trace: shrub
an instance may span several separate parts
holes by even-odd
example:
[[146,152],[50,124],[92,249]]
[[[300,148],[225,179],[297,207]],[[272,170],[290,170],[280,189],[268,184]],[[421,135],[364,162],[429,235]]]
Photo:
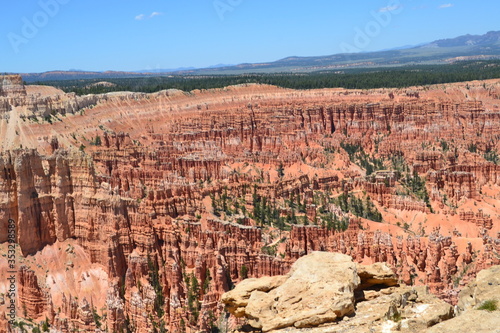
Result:
[[500,158],[497,152],[493,150],[487,150],[485,154],[484,153],[484,158],[488,161],[493,163],[497,165],[500,164]]
[[100,146],[102,145],[102,140],[100,136],[98,134],[92,142],[91,140],[91,145]]
[[468,147],[468,150],[472,153],[477,153],[477,145],[472,143],[472,145],[471,143]]
[[495,311],[498,309],[497,305],[497,301],[495,300],[485,300],[478,309],[481,310],[491,311]]
[[445,140],[441,140],[441,147],[443,152],[447,152],[449,150],[449,146],[447,142]]

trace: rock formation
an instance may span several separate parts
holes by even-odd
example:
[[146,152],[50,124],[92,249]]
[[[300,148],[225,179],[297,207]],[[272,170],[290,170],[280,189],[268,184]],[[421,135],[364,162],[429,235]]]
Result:
[[0,86],[0,96],[25,96],[26,94],[25,86],[24,86],[22,78],[20,75],[2,75],[0,78],[1,79]]
[[[239,284],[235,288],[222,296],[221,301],[226,305],[226,309],[238,317],[245,317],[247,323],[255,329],[264,332],[302,332],[306,327],[308,332],[376,332],[389,331],[417,332],[453,317],[453,310],[452,306],[428,294],[425,288],[389,287],[395,284],[394,275],[386,265],[376,264],[372,266],[356,265],[349,256],[336,253],[314,252],[301,258],[294,263],[290,272],[285,276],[245,280]],[[363,289],[375,282],[378,282],[375,289]],[[355,291],[359,293],[355,303]]]
[[455,332],[463,332],[480,333],[495,332],[499,331],[500,323],[500,266],[495,266],[479,272],[476,279],[460,292],[458,306],[459,315],[452,319],[441,324],[435,326],[427,331],[428,333]]
[[[212,90],[185,92],[169,90],[151,94],[129,93],[77,96],[51,87],[23,86],[21,77],[1,77],[0,108],[0,247],[6,254],[9,238],[9,219],[14,220],[17,247],[18,319],[33,319],[37,324],[48,318],[53,328],[66,332],[78,329],[134,330],[141,333],[160,326],[173,331],[206,330],[223,320],[219,297],[244,278],[287,274],[295,261],[314,251],[338,252],[351,256],[356,263],[387,262],[402,283],[428,286],[431,292],[456,304],[458,291],[474,278],[478,271],[499,263],[500,168],[494,154],[500,151],[497,136],[500,129],[500,80],[404,89],[354,90],[333,89],[298,91],[253,84]],[[0,256],[0,294],[6,291],[7,260]],[[386,275],[380,272],[372,276],[375,282]],[[4,310],[0,303],[0,322]]]

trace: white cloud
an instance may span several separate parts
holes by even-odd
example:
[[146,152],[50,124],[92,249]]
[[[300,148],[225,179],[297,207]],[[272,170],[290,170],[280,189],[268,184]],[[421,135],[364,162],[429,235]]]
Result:
[[152,18],[156,16],[160,16],[164,14],[160,12],[154,12],[148,17]]
[[449,8],[454,6],[454,4],[449,3],[447,4],[443,4],[438,7],[442,9],[446,8]]
[[391,5],[393,6],[388,6],[380,8],[379,8],[378,12],[389,12],[394,11],[402,7],[400,6],[402,5]]
[[154,18],[154,17],[163,15],[163,13],[161,12],[155,12],[157,11],[153,12],[149,15],[140,14],[135,17],[135,20],[139,20],[150,19]]

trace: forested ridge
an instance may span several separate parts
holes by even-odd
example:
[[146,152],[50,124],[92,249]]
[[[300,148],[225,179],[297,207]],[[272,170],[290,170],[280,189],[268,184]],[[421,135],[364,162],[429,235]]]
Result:
[[149,93],[167,89],[177,89],[185,91],[191,91],[197,89],[209,89],[241,84],[254,83],[274,85],[286,88],[301,89],[338,88],[356,89],[395,88],[488,79],[500,78],[500,60],[490,60],[488,61],[468,61],[442,65],[418,65],[395,68],[368,68],[348,69],[340,71],[323,71],[308,73],[245,74],[241,75],[173,75],[160,77],[124,78],[105,79],[106,85],[97,84],[104,79],[92,79],[36,82],[35,84],[55,86],[67,92],[74,92],[79,95],[104,93],[118,91],[128,91]]

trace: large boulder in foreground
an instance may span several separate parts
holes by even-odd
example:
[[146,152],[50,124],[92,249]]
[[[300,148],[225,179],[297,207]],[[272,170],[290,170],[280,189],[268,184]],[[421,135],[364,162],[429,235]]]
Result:
[[[337,253],[319,252],[314,252],[299,259],[295,262],[283,283],[274,289],[268,291],[256,290],[252,291],[244,311],[250,325],[265,332],[291,326],[299,328],[312,327],[325,323],[332,322],[339,318],[354,313],[354,291],[360,283],[356,265],[349,256]],[[228,310],[237,309],[232,300],[246,298],[241,294],[248,294],[248,286],[239,284],[235,289],[223,295],[222,300]],[[241,308],[233,314],[242,316]]]
[[[427,287],[404,287],[391,287],[375,291],[371,300],[363,301],[356,304],[356,310],[354,315],[344,317],[342,320],[329,323],[310,328],[304,328],[288,327],[271,331],[273,333],[379,333],[386,332],[413,333],[422,332],[429,327],[452,317],[453,313],[453,307],[445,302],[428,293]],[[251,332],[246,329],[241,331],[234,331],[233,333]],[[252,332],[260,332],[256,330]]]
[[[237,317],[246,318],[246,322],[258,332],[289,333],[319,333],[342,332],[346,333],[391,332],[420,332],[430,327],[453,317],[453,306],[432,296],[425,287],[394,286],[397,282],[396,276],[387,264],[379,263],[365,266],[354,263],[349,256],[336,253],[314,252],[297,260],[287,275],[244,280],[231,291],[221,297],[228,311]],[[243,332],[250,332],[247,327]]]
[[286,280],[287,276],[276,276],[272,277],[250,278],[242,281],[238,284],[237,288],[224,294],[223,296],[223,301],[226,305],[226,310],[238,318],[243,317],[251,295],[253,291],[268,292],[283,284]]

